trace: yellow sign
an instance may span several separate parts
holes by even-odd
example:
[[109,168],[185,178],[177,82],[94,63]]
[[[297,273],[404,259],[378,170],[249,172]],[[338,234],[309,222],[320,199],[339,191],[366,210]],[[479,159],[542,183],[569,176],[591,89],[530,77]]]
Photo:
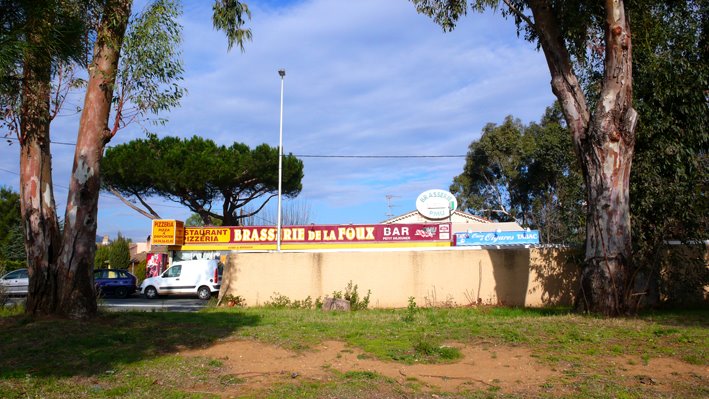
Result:
[[228,243],[231,239],[231,228],[213,227],[206,227],[204,228],[189,228],[185,229],[185,244],[212,243]]
[[172,220],[152,220],[152,228],[151,241],[152,245],[183,245],[185,234],[184,224],[182,221]]

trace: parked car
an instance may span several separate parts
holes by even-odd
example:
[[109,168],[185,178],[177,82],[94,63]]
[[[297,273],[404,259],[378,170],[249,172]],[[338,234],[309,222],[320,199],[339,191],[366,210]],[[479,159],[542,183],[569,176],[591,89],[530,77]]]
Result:
[[8,295],[27,295],[29,282],[28,271],[25,267],[22,269],[18,269],[10,272],[1,277],[0,278],[0,285],[4,287],[5,291]]
[[145,279],[140,286],[140,291],[147,299],[155,299],[161,295],[180,294],[193,294],[202,300],[206,300],[210,299],[212,295],[219,292],[223,269],[222,264],[217,260],[204,260],[192,260],[175,262],[159,276]]
[[136,284],[137,280],[134,275],[125,270],[115,269],[94,269],[94,282],[97,292],[103,295],[110,295],[121,298],[125,298],[130,295],[136,292],[137,288]]

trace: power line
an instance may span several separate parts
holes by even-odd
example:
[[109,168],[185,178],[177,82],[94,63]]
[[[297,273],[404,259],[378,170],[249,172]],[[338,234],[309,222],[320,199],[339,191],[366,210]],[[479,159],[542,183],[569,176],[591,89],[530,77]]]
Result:
[[0,168],[0,171],[2,171],[13,174],[19,176],[20,174],[16,172],[2,168]]
[[[185,206],[169,205],[164,204],[148,203],[151,207],[173,208],[178,209],[182,209],[186,208]],[[65,186],[59,184],[53,183],[53,188],[59,188],[63,190],[68,190],[69,188]],[[20,174],[16,172],[6,169],[0,167],[0,171],[6,172],[15,175],[19,176]],[[110,192],[104,192],[107,194],[116,199],[121,199],[114,194]]]
[[[338,155],[316,154],[294,154],[294,156],[301,158],[320,158],[343,159],[407,159],[430,158],[464,158],[468,155]],[[77,143],[66,142],[50,141],[51,144],[73,146]],[[14,137],[7,137],[6,139],[18,141],[18,139]],[[108,148],[113,147],[110,145],[105,146]]]
[[298,154],[293,155],[300,158],[349,158],[354,159],[363,158],[386,159],[399,159],[422,158],[465,158],[467,155],[328,155]]

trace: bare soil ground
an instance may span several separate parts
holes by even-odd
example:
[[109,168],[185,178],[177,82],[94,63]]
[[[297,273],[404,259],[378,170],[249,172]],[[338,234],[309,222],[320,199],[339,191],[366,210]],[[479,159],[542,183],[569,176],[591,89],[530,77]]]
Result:
[[[377,360],[357,348],[348,347],[345,343],[336,341],[324,342],[308,351],[295,352],[274,346],[252,341],[236,340],[220,343],[205,349],[181,352],[180,355],[206,357],[220,360],[223,365],[224,374],[233,376],[244,382],[228,387],[220,387],[218,392],[208,387],[193,387],[194,391],[215,393],[223,397],[239,396],[260,391],[273,384],[297,380],[326,381],[333,378],[333,371],[371,371],[390,378],[401,384],[418,382],[424,390],[454,393],[463,390],[487,390],[492,388],[501,393],[523,393],[527,398],[540,392],[544,383],[562,375],[563,371],[541,364],[527,349],[519,347],[506,347],[483,343],[475,345],[450,344],[461,349],[463,358],[452,364],[415,364],[411,365]],[[602,363],[616,375],[630,385],[640,384],[651,385],[654,392],[671,392],[673,385],[680,380],[687,384],[709,382],[709,371],[706,367],[691,365],[675,359],[651,359],[646,363],[627,357],[615,357]]]

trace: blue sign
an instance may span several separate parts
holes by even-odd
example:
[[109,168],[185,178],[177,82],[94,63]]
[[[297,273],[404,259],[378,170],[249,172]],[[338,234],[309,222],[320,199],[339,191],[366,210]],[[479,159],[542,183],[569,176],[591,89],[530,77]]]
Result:
[[508,231],[455,233],[455,246],[479,246],[502,245],[532,245],[539,244],[539,234],[538,230],[527,230],[523,231]]

